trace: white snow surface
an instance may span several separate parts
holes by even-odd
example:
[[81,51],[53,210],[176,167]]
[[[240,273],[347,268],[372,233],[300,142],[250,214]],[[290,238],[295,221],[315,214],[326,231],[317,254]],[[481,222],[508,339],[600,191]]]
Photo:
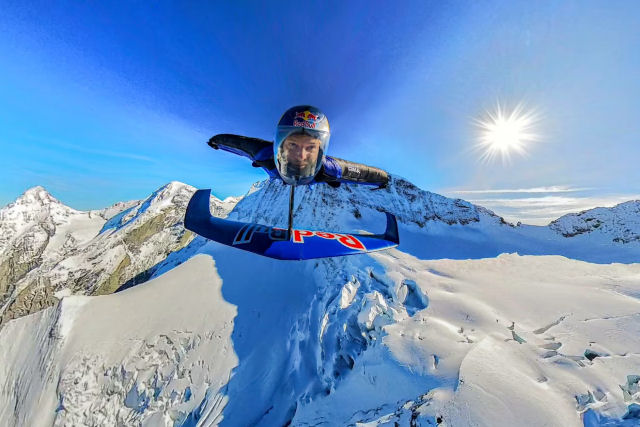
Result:
[[94,425],[173,425],[173,420],[183,418],[199,404],[209,387],[218,389],[228,382],[231,370],[238,362],[230,340],[236,308],[222,299],[220,279],[211,257],[197,256],[183,265],[155,280],[120,293],[98,297],[68,296],[57,306],[9,323],[0,333],[0,342],[13,344],[0,353],[0,378],[1,390],[0,423],[7,426]]
[[[198,238],[184,249],[169,256],[146,283],[109,296],[92,297],[64,296],[57,306],[7,323],[0,333],[0,425],[280,426],[284,425],[521,426],[631,426],[640,424],[640,241],[632,239],[614,241],[637,232],[635,202],[617,208],[562,218],[548,227],[512,226],[483,208],[420,190],[395,177],[391,189],[376,191],[348,185],[336,190],[323,185],[296,190],[296,225],[330,231],[381,230],[381,208],[399,216],[401,245],[397,249],[366,255],[297,262],[276,261]],[[255,185],[230,214],[231,219],[281,225],[286,221],[287,188],[272,180]],[[574,224],[596,215],[603,224],[580,233],[563,233]],[[609,226],[611,217],[624,228]]]

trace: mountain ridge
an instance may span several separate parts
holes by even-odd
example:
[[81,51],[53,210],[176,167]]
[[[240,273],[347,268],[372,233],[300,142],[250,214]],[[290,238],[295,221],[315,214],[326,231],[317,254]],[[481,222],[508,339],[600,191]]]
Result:
[[[54,304],[56,293],[60,291],[83,294],[108,293],[140,283],[175,264],[177,258],[167,256],[187,246],[194,236],[181,226],[186,206],[195,188],[176,180],[159,187],[145,199],[117,203],[106,208],[88,211],[78,211],[63,204],[40,186],[28,189],[15,201],[0,210],[0,319],[0,323]],[[512,225],[487,208],[458,199],[453,199],[421,189],[400,177],[392,176],[389,188],[374,191],[367,186],[344,185],[337,190],[321,184],[296,189],[294,226],[340,232],[379,231],[383,210],[396,214],[401,230],[401,247],[423,258],[450,258],[457,259],[491,257],[506,252],[525,254],[555,254],[596,262],[633,262],[640,259],[640,224],[637,220],[640,202],[630,201],[611,208],[599,208],[562,216],[548,226]],[[211,197],[210,208],[214,216],[286,227],[289,191],[279,180],[268,179],[253,184],[243,197],[228,197],[223,201]],[[595,244],[603,248],[596,254],[589,248]]]
[[[40,186],[29,189],[13,203],[0,210],[0,229],[7,238],[0,241],[0,293],[0,325],[11,319],[40,310],[55,303],[57,293],[88,295],[110,293],[126,284],[140,283],[148,278],[147,270],[164,260],[168,254],[185,246],[191,241],[194,235],[181,227],[187,202],[196,189],[185,184],[174,181],[164,185],[142,200],[117,203],[104,209],[85,211],[77,211],[61,203]],[[211,198],[212,211],[222,216],[235,205],[236,199],[219,200]]]
[[[633,417],[634,405],[640,403],[638,319],[638,243],[612,242],[617,234],[582,233],[568,238],[547,227],[508,224],[487,209],[430,193],[394,178],[389,189],[372,191],[366,187],[344,186],[337,190],[324,186],[296,189],[295,224],[344,231],[360,230],[377,231],[384,209],[399,216],[400,247],[379,253],[287,263],[251,254],[186,233],[181,223],[193,187],[166,185],[107,220],[85,246],[69,245],[70,257],[29,270],[10,298],[11,309],[2,313],[8,321],[0,331],[0,385],[0,420],[21,424],[210,426],[275,425],[463,425],[469,418],[491,426],[540,425],[552,419],[564,426],[582,426],[582,419],[611,420]],[[279,225],[287,221],[288,187],[269,179],[256,184],[231,209],[212,196],[211,212],[233,219]],[[42,292],[48,298],[16,310],[23,293]],[[29,283],[35,277],[48,277],[48,283]]]
[[[565,237],[572,237],[580,234],[593,232],[597,231],[608,234],[620,234],[619,231],[622,230],[622,235],[618,235],[612,238],[616,242],[627,243],[640,240],[640,200],[632,200],[615,205],[610,208],[597,207],[592,209],[584,210],[578,213],[567,214],[553,221],[549,224],[549,228],[553,229]],[[615,230],[616,227],[621,230]]]

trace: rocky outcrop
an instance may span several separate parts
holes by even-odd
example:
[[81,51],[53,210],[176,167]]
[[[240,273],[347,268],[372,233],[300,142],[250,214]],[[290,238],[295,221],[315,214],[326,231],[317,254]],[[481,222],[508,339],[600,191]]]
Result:
[[[430,223],[443,223],[449,225],[465,225],[482,221],[505,224],[503,220],[492,212],[460,199],[451,199],[437,194],[422,190],[404,179],[392,176],[389,186],[384,189],[377,189],[364,185],[343,185],[337,189],[325,185],[307,186],[296,188],[295,199],[295,222],[301,226],[328,227],[340,227],[346,213],[356,219],[366,220],[365,210],[371,213],[386,211],[394,214],[401,223],[417,225],[423,227]],[[245,221],[284,225],[287,218],[289,187],[284,185],[278,180],[267,180],[254,185],[232,213],[232,217]]]
[[565,237],[574,237],[580,235],[594,233],[607,240],[618,243],[623,244],[640,241],[640,199],[619,204],[611,208],[597,208],[584,211],[578,213],[565,215],[549,224],[549,228]]
[[[188,246],[195,236],[183,227],[184,211],[195,188],[178,182],[171,182],[157,190],[144,200],[118,203],[106,209],[84,212],[73,210],[52,197],[41,186],[30,189],[15,202],[0,210],[0,325],[7,321],[50,305],[58,292],[83,295],[104,295],[144,282],[157,271],[164,271],[180,263],[170,255]],[[550,248],[548,253],[567,254],[582,260],[569,246],[585,246],[581,239],[588,235],[590,241],[634,250],[640,239],[640,201],[627,202],[612,208],[600,208],[562,217],[545,227],[513,227],[491,211],[459,199],[452,199],[420,189],[402,178],[392,176],[388,188],[376,189],[363,185],[344,185],[334,188],[322,184],[295,188],[294,223],[296,227],[347,232],[380,231],[382,211],[392,212],[402,226],[421,228],[426,233],[433,233],[427,248],[460,245],[468,249],[466,257],[485,257],[507,251],[538,253],[540,244]],[[210,210],[216,216],[283,227],[287,224],[289,187],[274,178],[254,184],[243,198],[211,199]],[[450,257],[452,252],[429,251],[421,255],[427,257]],[[632,254],[619,259],[635,260]]]
[[[183,219],[187,204],[195,189],[179,182],[172,182],[157,190],[144,200],[118,203],[106,209],[87,212],[73,210],[52,197],[41,186],[30,189],[17,200],[0,211],[0,233],[3,237],[0,248],[0,325],[8,321],[52,305],[56,300],[56,293],[87,295],[102,295],[112,293],[125,284],[138,283],[147,279],[151,268],[190,243],[195,235],[183,228]],[[233,197],[223,201],[212,197],[211,210],[214,215],[226,216],[239,200]]]

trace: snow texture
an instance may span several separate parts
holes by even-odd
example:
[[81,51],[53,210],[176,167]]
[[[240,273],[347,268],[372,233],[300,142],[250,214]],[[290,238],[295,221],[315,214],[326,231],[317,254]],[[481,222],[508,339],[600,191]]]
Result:
[[[144,200],[121,203],[99,211],[80,212],[67,207],[51,196],[41,186],[30,189],[15,202],[0,210],[0,306],[0,324],[12,319],[53,305],[59,292],[83,295],[108,294],[123,286],[128,287],[146,280],[151,275],[155,265],[165,260],[168,255],[188,244],[193,235],[185,230],[182,223],[187,204],[195,189],[182,183],[172,182],[157,190]],[[226,216],[239,199],[233,197],[223,201],[211,198],[211,211],[218,216]]]
[[[638,233],[637,202],[561,218],[547,227],[511,225],[484,208],[421,190],[395,176],[389,189],[378,190],[346,185],[336,190],[323,185],[296,189],[295,226],[332,231],[380,231],[383,209],[398,215],[401,243],[397,249],[366,255],[295,262],[276,261],[197,238],[155,266],[149,281],[109,296],[73,296],[63,292],[55,306],[8,322],[0,332],[0,424],[8,425],[275,426],[347,425],[456,426],[631,426],[640,423],[640,241],[628,238]],[[275,180],[255,184],[229,215],[233,219],[282,226],[286,221],[288,189]],[[116,228],[141,217],[132,209],[111,222]],[[584,224],[597,217],[602,225],[577,234]],[[104,221],[99,227],[105,235],[115,230]]]

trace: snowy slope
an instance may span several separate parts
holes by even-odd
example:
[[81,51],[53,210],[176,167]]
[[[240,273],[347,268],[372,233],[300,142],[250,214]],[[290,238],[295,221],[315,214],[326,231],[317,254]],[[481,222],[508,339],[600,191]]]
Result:
[[[0,324],[10,319],[39,310],[54,303],[56,294],[102,294],[144,282],[165,257],[188,243],[193,235],[182,228],[182,217],[193,188],[177,182],[172,182],[155,191],[145,200],[120,203],[100,211],[78,212],[61,204],[40,187],[27,191],[23,197],[0,211],[3,240],[0,255]],[[451,199],[419,189],[401,178],[393,177],[389,189],[373,191],[367,186],[344,185],[337,190],[324,185],[296,189],[296,226],[337,231],[382,231],[383,210],[393,212],[400,221],[401,249],[424,259],[450,258],[455,259],[492,257],[508,251],[526,254],[556,254],[592,262],[637,262],[640,258],[638,202],[630,202],[611,209],[598,209],[564,217],[545,227],[509,224],[488,210],[458,199]],[[239,203],[231,218],[285,226],[289,190],[276,180],[267,180],[253,186],[244,198],[210,199],[213,215],[224,217]],[[180,260],[170,255],[170,265],[177,265]]]
[[227,382],[232,368],[237,362],[230,339],[236,308],[223,300],[220,291],[221,283],[210,258],[196,257],[186,265],[168,273],[161,278],[122,293],[99,297],[67,296],[56,306],[7,324],[0,334],[0,341],[15,343],[0,353],[0,424],[8,426],[87,425],[136,425],[142,418],[154,426],[191,411],[204,396],[207,387],[219,388]]
[[[344,185],[337,190],[325,185],[296,188],[295,205],[295,225],[302,228],[349,232],[364,230],[378,233],[383,231],[385,219],[381,211],[385,210],[397,216],[400,229],[400,249],[423,259],[461,259],[494,257],[504,252],[537,255],[555,254],[591,262],[603,263],[620,262],[627,263],[640,262],[640,240],[632,236],[640,236],[640,202],[630,202],[611,208],[601,208],[572,216],[564,216],[548,226],[512,225],[488,210],[459,199],[451,199],[418,188],[401,178],[391,176],[390,188],[372,191],[368,186]],[[229,216],[234,219],[286,227],[289,189],[276,180],[267,180],[254,186]],[[579,220],[589,222],[594,214],[603,226],[591,233],[566,233],[562,230],[577,228]]]
[[[299,262],[275,261],[197,238],[150,269],[148,282],[112,295],[64,298],[49,309],[8,322],[0,332],[0,422],[12,425],[139,425],[187,426],[198,425],[336,425],[553,426],[638,425],[640,402],[640,274],[638,241],[613,241],[620,231],[632,230],[635,210],[616,211],[615,218],[625,228],[610,227],[565,237],[558,227],[512,226],[484,208],[423,191],[396,177],[390,188],[378,191],[356,186],[300,188],[296,190],[296,225],[333,231],[381,231],[382,208],[399,216],[401,244],[398,249],[376,254]],[[234,219],[284,225],[289,190],[274,180],[256,184],[229,215]],[[104,225],[102,235],[112,235],[142,218],[157,195]],[[602,222],[612,216],[603,211]]]
[[[356,362],[351,376],[343,387],[343,397],[356,394],[374,400],[367,406],[349,405],[350,399],[312,403],[300,411],[300,422],[316,423],[333,411],[343,423],[380,420],[390,413],[386,420],[407,420],[418,414],[446,420],[446,425],[554,425],[563,426],[580,425],[581,413],[593,408],[603,415],[613,418],[623,417],[632,402],[640,402],[636,378],[633,382],[635,392],[626,397],[619,386],[627,386],[627,375],[637,375],[640,368],[640,318],[639,283],[640,265],[594,265],[558,257],[527,257],[503,255],[493,259],[470,261],[421,261],[397,251],[372,256],[385,272],[392,298],[379,298],[379,310],[368,317],[373,326],[377,321],[389,325],[381,327],[382,343],[379,357]],[[380,391],[377,383],[381,365],[405,368]],[[407,387],[421,379],[428,389],[410,396]],[[416,304],[427,309],[411,312]],[[586,355],[597,355],[591,362]]]
[[[80,212],[63,205],[40,187],[29,190],[15,202],[0,210],[0,230],[5,239],[0,250],[0,323],[41,309],[54,304],[57,294],[109,294],[125,284],[130,285],[146,280],[154,266],[165,259],[168,254],[185,246],[194,237],[181,226],[186,206],[195,189],[182,183],[172,182],[157,190],[144,200],[121,203],[99,211]],[[226,216],[239,199],[233,197],[223,201],[212,198],[211,208],[215,215]]]
[[525,425],[580,426],[584,419],[621,419],[639,398],[640,360],[640,265],[597,265],[555,257],[504,255],[494,259],[422,261],[399,251],[320,262],[282,263],[206,243],[198,255],[156,279],[118,294],[98,297],[67,297],[56,307],[10,322],[0,333],[0,343],[16,342],[10,351],[0,353],[1,419],[11,425],[116,425],[282,425],[291,419],[293,425],[386,425],[435,424],[438,418],[447,426],[472,425],[502,426]]

